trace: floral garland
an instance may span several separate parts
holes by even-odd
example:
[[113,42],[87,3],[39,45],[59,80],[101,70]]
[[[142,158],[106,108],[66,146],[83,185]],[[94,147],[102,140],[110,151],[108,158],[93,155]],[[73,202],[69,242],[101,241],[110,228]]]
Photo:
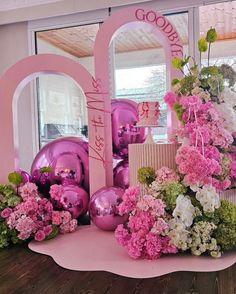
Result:
[[[119,225],[115,232],[115,236],[119,244],[127,249],[129,255],[134,258],[158,259],[162,254],[188,251],[195,255],[207,253],[214,257],[220,257],[223,251],[236,248],[236,205],[226,200],[220,200],[219,191],[236,187],[236,150],[235,146],[236,138],[236,93],[232,90],[236,79],[236,74],[230,66],[224,65],[218,67],[209,65],[210,51],[211,44],[216,40],[217,35],[215,29],[209,29],[206,38],[200,39],[198,44],[200,55],[208,50],[208,67],[199,68],[193,59],[193,67],[189,66],[190,57],[178,58],[173,59],[173,66],[182,71],[184,75],[183,79],[175,79],[172,83],[174,91],[168,92],[165,97],[165,101],[176,114],[180,122],[180,126],[176,133],[177,140],[182,143],[176,154],[177,171],[164,167],[156,171],[151,167],[143,167],[138,172],[138,179],[141,184],[145,184],[146,193],[143,197],[137,187],[130,187],[123,196],[123,201],[119,206],[119,214],[129,213],[128,223]],[[185,75],[186,66],[189,73]]]

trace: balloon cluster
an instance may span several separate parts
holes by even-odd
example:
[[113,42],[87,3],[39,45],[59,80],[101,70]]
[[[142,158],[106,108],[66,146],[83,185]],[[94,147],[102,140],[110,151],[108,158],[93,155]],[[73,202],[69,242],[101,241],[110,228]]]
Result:
[[113,170],[114,181],[114,185],[120,187],[124,189],[128,188],[129,184],[129,175],[128,152],[128,145],[135,143],[142,143],[145,141],[147,133],[145,128],[137,128],[136,125],[138,121],[138,110],[137,103],[133,101],[125,99],[113,99],[111,104],[112,114],[112,132],[113,154],[114,162],[116,162],[115,166]]
[[64,191],[62,198],[68,200],[63,202],[63,209],[70,211],[75,219],[76,218],[86,213],[88,208],[89,196],[89,172],[88,168],[89,164],[88,147],[88,143],[82,139],[77,137],[64,137],[55,140],[49,143],[42,148],[36,156],[32,164],[31,171],[31,181],[37,185],[40,193],[41,193],[46,197],[50,197],[49,193],[51,185],[56,184],[63,185]]

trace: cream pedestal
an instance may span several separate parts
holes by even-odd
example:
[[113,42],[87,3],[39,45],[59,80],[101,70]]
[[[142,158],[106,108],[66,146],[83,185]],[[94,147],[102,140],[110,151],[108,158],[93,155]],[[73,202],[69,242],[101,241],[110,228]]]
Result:
[[162,166],[166,166],[170,168],[176,169],[175,158],[177,150],[180,146],[177,144],[129,144],[129,157],[130,179],[130,185],[138,185],[137,173],[139,168],[148,166],[152,167],[156,170],[162,167]]
[[229,189],[231,190],[227,190],[220,193],[220,197],[221,199],[225,199],[229,201],[230,201],[236,205],[236,189]]

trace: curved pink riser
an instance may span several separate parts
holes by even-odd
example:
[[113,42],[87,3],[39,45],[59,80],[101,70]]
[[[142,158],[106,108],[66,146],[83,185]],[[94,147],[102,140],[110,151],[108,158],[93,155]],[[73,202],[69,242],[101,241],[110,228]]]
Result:
[[54,239],[49,241],[39,242],[33,241],[29,244],[29,248],[33,251],[51,256],[57,264],[67,269],[83,271],[98,271],[102,270],[128,277],[137,278],[149,278],[159,276],[173,272],[180,271],[208,272],[221,270],[231,266],[236,262],[236,252],[227,253],[217,260],[211,257],[196,257],[189,255],[174,255],[164,256],[155,261],[145,260],[135,260],[129,257],[125,249],[119,246],[115,239],[113,232],[105,232],[100,230],[93,226],[86,226],[77,228],[77,231],[71,234],[61,235]]

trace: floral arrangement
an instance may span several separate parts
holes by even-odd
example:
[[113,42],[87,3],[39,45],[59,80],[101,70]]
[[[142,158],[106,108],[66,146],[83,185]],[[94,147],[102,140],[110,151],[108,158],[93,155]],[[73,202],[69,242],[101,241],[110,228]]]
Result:
[[188,67],[188,73],[181,79],[175,79],[172,83],[174,91],[168,92],[165,97],[165,101],[170,107],[176,113],[181,125],[175,134],[182,143],[182,147],[178,150],[176,161],[180,173],[184,175],[184,181],[187,186],[196,185],[200,187],[203,185],[212,185],[218,190],[223,190],[235,187],[236,181],[236,147],[234,146],[236,142],[236,94],[233,90],[234,84],[236,80],[236,74],[232,67],[228,65],[214,66],[209,66],[210,50],[211,44],[216,40],[217,36],[215,29],[210,29],[207,33],[206,37],[199,40],[198,46],[200,54],[208,50],[208,66],[199,68],[194,61],[192,68],[188,64],[190,57],[181,58],[173,58],[173,65],[184,73],[184,67]]
[[156,171],[151,167],[143,167],[138,172],[138,181],[144,185],[146,191],[144,197],[137,187],[130,187],[123,196],[123,201],[119,206],[119,214],[128,213],[129,217],[127,223],[118,226],[115,232],[115,236],[119,244],[127,249],[129,255],[134,258],[158,259],[162,254],[188,251],[194,255],[209,254],[213,257],[220,257],[223,251],[236,248],[236,205],[226,200],[220,199],[220,191],[236,187],[236,94],[233,87],[236,80],[236,73],[229,65],[209,66],[211,44],[216,40],[217,36],[215,29],[210,29],[207,33],[206,37],[199,40],[198,47],[201,55],[208,50],[208,65],[204,67],[198,67],[195,61],[189,66],[191,57],[173,58],[173,66],[183,72],[183,79],[176,79],[172,80],[173,90],[165,95],[165,101],[178,117],[180,125],[176,132],[176,139],[182,143],[177,152],[176,157],[177,171],[172,170],[167,167],[163,167]]
[[[138,187],[129,187],[123,196],[123,201],[118,207],[120,215],[128,213],[129,217],[126,224],[118,226],[115,232],[115,236],[119,244],[127,249],[128,254],[134,258],[158,259],[162,254],[173,253],[188,251],[198,256],[204,253],[208,253],[213,257],[220,257],[223,251],[232,249],[236,247],[236,206],[232,203],[226,200],[221,200],[215,187],[211,185],[204,185],[201,187],[190,187],[185,185],[183,177],[167,167],[163,167],[156,171],[156,179],[150,184],[146,181],[147,187],[146,194],[142,196]],[[147,179],[149,179],[148,173],[152,174],[151,167],[147,168],[142,168],[139,172],[147,175]]]
[[40,241],[53,238],[59,233],[67,233],[75,231],[77,224],[77,220],[73,218],[69,211],[61,210],[56,210],[53,205],[53,202],[39,194],[37,186],[33,183],[29,182],[22,184],[22,179],[19,173],[14,172],[9,175],[10,185],[0,185],[0,248],[5,247],[12,243],[14,244],[35,238],[36,241]]

